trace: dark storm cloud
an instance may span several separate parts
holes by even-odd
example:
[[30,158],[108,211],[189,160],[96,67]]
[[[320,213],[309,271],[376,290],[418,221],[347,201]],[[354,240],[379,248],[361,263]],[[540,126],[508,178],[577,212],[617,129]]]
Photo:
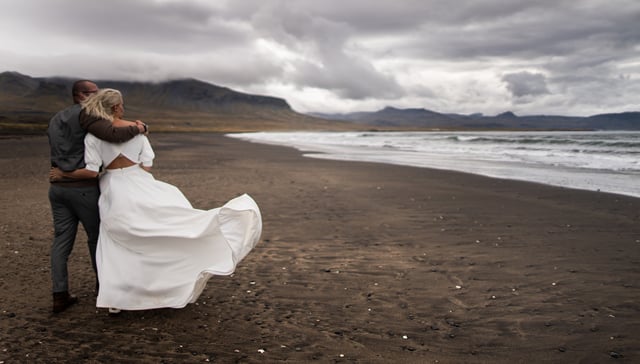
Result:
[[640,12],[640,3],[626,7],[621,7],[615,12],[605,8],[606,2],[600,6],[586,7],[579,1],[561,2],[552,8],[532,5],[538,2],[513,3],[498,11],[492,7],[472,9],[465,9],[469,12],[447,18],[430,20],[419,25],[419,29],[409,41],[399,46],[399,53],[405,52],[412,56],[420,56],[449,58],[478,57],[542,57],[571,55],[584,49],[619,50],[625,52],[640,39],[640,28],[637,23]]

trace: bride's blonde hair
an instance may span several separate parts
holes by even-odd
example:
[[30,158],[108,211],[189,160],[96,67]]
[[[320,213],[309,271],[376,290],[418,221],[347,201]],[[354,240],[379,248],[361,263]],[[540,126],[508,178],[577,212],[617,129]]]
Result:
[[114,120],[114,112],[113,107],[124,102],[120,91],[114,89],[106,88],[105,89],[101,89],[93,96],[82,102],[82,107],[88,115],[112,121]]

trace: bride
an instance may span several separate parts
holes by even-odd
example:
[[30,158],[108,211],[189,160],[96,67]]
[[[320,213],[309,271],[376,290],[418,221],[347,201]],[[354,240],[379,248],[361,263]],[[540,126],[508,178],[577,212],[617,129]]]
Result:
[[[156,180],[150,172],[155,155],[146,136],[140,135],[125,143],[113,144],[101,140],[88,133],[85,139],[85,173],[97,175],[102,166],[106,172],[100,178],[101,195],[99,201],[101,223],[96,258],[100,286],[97,299],[97,307],[110,308],[110,312],[151,309],[164,307],[181,308],[196,301],[211,275],[231,275],[239,263],[257,243],[261,234],[262,224],[259,208],[251,197],[245,194],[231,200],[221,207],[208,210],[194,209],[186,198],[175,186]],[[124,112],[123,99],[119,90],[103,89],[83,104],[83,110],[86,115],[112,120],[114,126],[125,126],[132,123],[122,119]]]

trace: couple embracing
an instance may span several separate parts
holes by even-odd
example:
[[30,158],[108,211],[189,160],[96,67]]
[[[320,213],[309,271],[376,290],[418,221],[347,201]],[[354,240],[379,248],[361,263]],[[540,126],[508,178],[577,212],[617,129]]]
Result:
[[124,102],[121,93],[114,89],[98,89],[94,82],[83,80],[75,83],[72,91],[76,104],[58,113],[50,121],[48,132],[51,155],[50,187],[49,194],[55,230],[51,253],[54,313],[62,312],[77,302],[77,298],[69,293],[67,261],[72,249],[79,221],[86,230],[93,267],[96,272],[97,307],[106,308],[111,312],[160,308],[181,308],[196,301],[211,275],[229,275],[258,242],[262,227],[260,211],[253,199],[245,194],[231,200],[221,207],[208,210],[194,209],[178,188],[153,178],[151,171],[155,155],[148,138],[146,124],[124,120]]

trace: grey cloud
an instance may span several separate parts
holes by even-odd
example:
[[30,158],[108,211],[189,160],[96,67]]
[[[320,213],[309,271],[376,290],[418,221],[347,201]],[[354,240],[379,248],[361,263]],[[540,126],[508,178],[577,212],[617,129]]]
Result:
[[523,71],[524,72],[513,73],[504,75],[502,79],[507,85],[507,87],[512,94],[517,97],[521,97],[531,95],[540,95],[549,93],[544,75],[539,73],[534,73]]
[[23,13],[33,26],[39,26],[46,30],[50,30],[68,37],[68,41],[83,46],[90,44],[96,47],[109,48],[116,52],[149,50],[159,53],[197,53],[209,49],[233,47],[250,42],[251,36],[241,28],[227,22],[212,8],[192,2],[160,2],[147,0],[135,1],[118,0],[106,1],[83,1],[59,0],[49,6],[32,6],[24,5]]
[[[312,60],[303,60],[292,62],[294,69],[290,74],[289,81],[295,82],[298,87],[313,87],[331,90],[337,93],[340,97],[357,100],[373,97],[398,98],[404,93],[393,77],[383,74],[375,69],[370,61],[362,57],[348,53],[347,42],[354,33],[349,24],[318,16],[298,7],[278,7],[268,6],[257,11],[253,18],[253,24],[260,33]],[[273,17],[274,13],[278,13],[278,17]]]
[[[0,17],[0,33],[1,65],[19,71],[37,70],[40,75],[81,72],[90,77],[95,76],[156,80],[181,77],[195,77],[214,83],[236,87],[249,92],[253,89],[267,91],[270,85],[279,85],[280,89],[325,89],[331,99],[348,106],[402,103],[425,101],[432,109],[455,112],[457,107],[490,105],[495,110],[476,110],[487,113],[509,107],[508,102],[518,102],[523,107],[540,107],[580,109],[585,103],[601,100],[602,107],[638,108],[634,96],[640,84],[638,65],[640,57],[640,2],[633,0],[538,0],[461,0],[454,3],[436,0],[323,0],[249,0],[227,1],[186,0],[39,1],[33,0],[0,0],[5,11]],[[258,39],[277,45],[272,55],[266,53]],[[404,70],[396,67],[406,67],[417,72],[415,80]],[[479,96],[468,99],[469,84]],[[1,47],[3,38],[14,47]],[[417,87],[428,83],[428,91]],[[306,100],[304,105],[312,105],[314,100]],[[73,52],[67,45],[78,46]]]
[[405,94],[402,88],[390,77],[379,73],[370,66],[366,61],[355,59],[345,59],[335,63],[328,64],[325,68],[311,63],[302,63],[298,64],[296,74],[294,78],[298,85],[303,85],[331,90],[337,93],[340,97],[357,100],[375,97],[390,99],[395,99]]
[[602,46],[606,49],[623,50],[636,43],[640,37],[640,29],[637,25],[637,20],[640,15],[640,3],[627,1],[619,6],[610,6],[606,2],[594,3],[588,8],[578,1],[568,2],[564,1],[558,2],[552,6],[544,2],[519,1],[506,3],[503,7],[498,6],[498,2],[466,2],[450,11],[453,15],[442,14],[442,19],[432,19],[420,24],[419,33],[415,33],[411,40],[397,45],[396,52],[411,57],[463,58],[468,57],[512,57],[522,59],[571,55],[584,49]]

